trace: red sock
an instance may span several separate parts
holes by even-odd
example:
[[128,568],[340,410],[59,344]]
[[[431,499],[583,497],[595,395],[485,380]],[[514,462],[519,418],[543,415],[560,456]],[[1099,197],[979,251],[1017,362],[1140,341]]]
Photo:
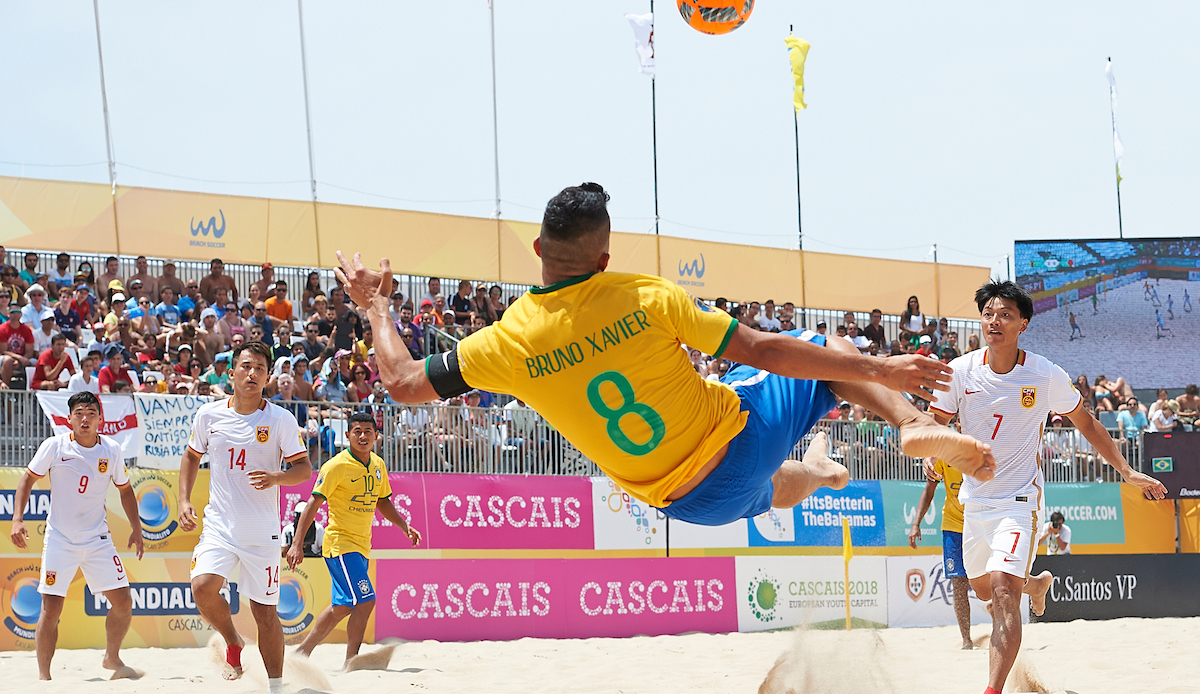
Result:
[[985,690],[984,694],[1002,694],[1001,692],[990,686],[988,686]]
[[243,647],[232,645],[227,645],[226,657],[227,663],[231,666],[237,668],[241,668],[242,666],[240,657]]

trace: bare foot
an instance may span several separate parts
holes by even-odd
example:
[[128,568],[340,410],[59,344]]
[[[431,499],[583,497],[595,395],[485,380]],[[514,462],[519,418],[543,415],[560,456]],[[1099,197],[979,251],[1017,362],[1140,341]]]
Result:
[[974,645],[972,640],[968,639],[968,640],[964,641],[961,647],[961,650],[974,650]]
[[995,462],[990,446],[939,424],[929,417],[923,415],[918,418],[899,424],[902,450],[906,455],[917,458],[939,458],[964,474],[981,481],[990,481],[995,475]]
[[238,633],[237,638],[239,643],[235,645],[226,645],[220,634],[214,634],[208,644],[213,661],[222,667],[222,678],[226,680],[237,680],[243,675],[243,669],[241,665],[241,653],[246,641]]
[[1046,605],[1046,595],[1052,583],[1053,577],[1050,571],[1046,570],[1037,576],[1028,580],[1023,591],[1030,596],[1030,603],[1031,611],[1037,616],[1041,616],[1044,614]]
[[357,655],[350,658],[345,662],[344,671],[349,672],[359,670],[386,670],[390,662],[396,646],[392,645],[383,647],[370,653]]
[[850,480],[847,468],[828,457],[828,441],[825,432],[819,432],[812,439],[802,458],[803,463],[813,469],[821,481],[821,485],[836,490],[844,489]]
[[122,665],[121,667],[116,668],[109,680],[132,679],[139,679],[145,675],[145,672],[131,667]]
[[102,667],[109,670],[117,670],[125,666],[125,665],[119,655],[110,657],[106,654],[102,661]]

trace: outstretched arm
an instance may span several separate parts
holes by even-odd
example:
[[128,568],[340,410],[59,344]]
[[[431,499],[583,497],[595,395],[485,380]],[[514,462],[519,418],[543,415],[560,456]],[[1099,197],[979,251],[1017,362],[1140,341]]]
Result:
[[[827,349],[817,344],[788,335],[758,332],[739,324],[722,357],[727,359],[759,368],[781,376],[799,379],[844,382],[868,382],[881,384],[893,390],[907,392],[928,399],[930,390],[948,391],[951,368],[938,360],[918,355],[885,358],[873,357],[841,350]],[[835,336],[826,339],[842,339]]]
[[932,501],[939,482],[935,480],[929,480],[926,485],[918,502],[916,515],[908,534],[909,547],[916,549],[916,544],[921,541],[921,533],[920,524]]
[[[426,375],[423,362],[415,361],[396,330],[381,329],[376,331],[374,344],[380,376],[393,399],[401,403],[411,404],[428,402],[437,399],[438,395]],[[351,262],[338,250],[337,255],[341,266],[335,269],[335,274],[355,303],[366,308],[369,322],[373,325],[388,326],[392,324],[389,311],[392,274],[389,260],[385,258],[380,261],[380,271],[370,270],[363,265],[360,254],[356,253]]]
[[1166,494],[1166,488],[1160,481],[1132,469],[1107,431],[1087,410],[1080,406],[1072,412],[1066,415],[1083,436],[1090,443],[1109,465],[1115,468],[1122,476],[1125,482],[1138,486],[1148,498],[1162,500]]

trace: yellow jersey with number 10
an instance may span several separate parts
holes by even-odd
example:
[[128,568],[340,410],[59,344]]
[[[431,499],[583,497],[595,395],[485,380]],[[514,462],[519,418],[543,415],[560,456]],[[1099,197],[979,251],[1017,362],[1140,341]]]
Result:
[[325,499],[328,507],[328,520],[322,546],[322,554],[326,557],[334,557],[356,551],[369,559],[373,524],[378,499],[392,496],[385,461],[379,456],[371,452],[369,462],[365,464],[354,457],[348,447],[321,466],[312,494]]
[[940,457],[935,463],[934,468],[936,472],[942,476],[942,480],[945,487],[945,501],[943,507],[943,513],[942,530],[963,533],[964,507],[958,496],[963,480],[963,476],[961,472],[945,463]]
[[747,418],[733,389],[705,379],[694,370],[682,344],[718,357],[724,351],[738,324],[730,315],[704,305],[667,280],[655,276],[602,272],[532,289],[506,310],[500,321],[464,339],[457,348],[462,379],[471,387],[514,395],[532,407],[633,497],[658,507],[667,506],[666,496],[687,481],[724,445],[740,432]]

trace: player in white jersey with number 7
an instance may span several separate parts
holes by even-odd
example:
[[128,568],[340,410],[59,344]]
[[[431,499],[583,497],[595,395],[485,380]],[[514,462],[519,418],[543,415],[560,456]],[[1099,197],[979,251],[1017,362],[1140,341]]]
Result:
[[[280,535],[278,487],[300,484],[311,477],[312,470],[295,416],[261,397],[269,376],[270,349],[260,342],[249,342],[233,350],[232,397],[201,406],[194,420],[191,438],[181,464],[180,485],[180,524],[186,531],[195,528],[198,514],[189,500],[203,454],[209,455],[210,481],[209,503],[203,514],[203,531],[192,556],[191,587],[199,612],[227,642],[225,679],[236,679],[242,675],[241,652],[245,642],[234,627],[229,605],[219,593],[240,563],[239,592],[249,597],[258,635],[258,645],[267,673],[271,693],[282,692],[284,649],[283,632],[275,609],[279,601]],[[291,466],[281,471],[281,461]]]
[[963,559],[970,583],[980,600],[992,600],[993,631],[991,639],[989,684],[984,694],[1000,694],[1021,643],[1020,595],[1030,593],[1033,612],[1042,614],[1052,577],[1048,570],[1031,579],[1029,573],[1036,548],[1039,514],[1044,504],[1040,451],[1043,425],[1051,411],[1069,418],[1084,437],[1123,478],[1157,500],[1165,496],[1163,484],[1131,468],[1103,426],[1082,407],[1082,398],[1063,369],[1041,356],[1019,349],[1018,339],[1034,314],[1031,295],[1010,281],[985,284],[975,294],[987,348],[971,352],[950,362],[953,372],[949,391],[935,391],[931,409],[939,423],[947,424],[957,414],[963,433],[990,444],[996,463],[994,479],[984,482],[965,477],[958,496],[964,505]]

